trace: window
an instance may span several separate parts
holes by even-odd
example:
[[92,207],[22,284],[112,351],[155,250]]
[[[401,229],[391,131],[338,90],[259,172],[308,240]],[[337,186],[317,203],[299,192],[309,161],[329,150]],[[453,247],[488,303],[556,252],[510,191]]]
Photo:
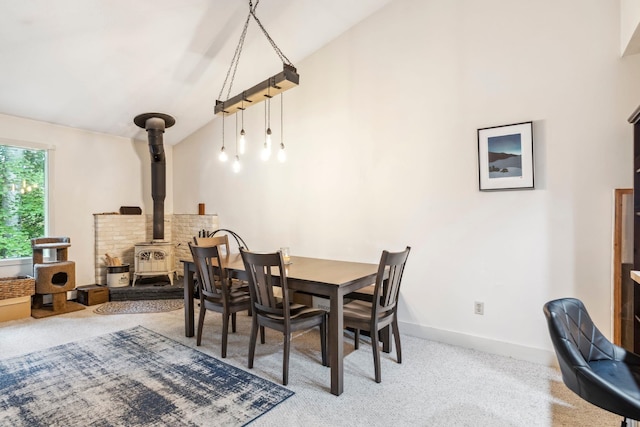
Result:
[[0,144],[0,260],[15,258],[31,257],[32,252],[30,238],[45,236],[46,228],[46,180],[47,150],[18,147]]

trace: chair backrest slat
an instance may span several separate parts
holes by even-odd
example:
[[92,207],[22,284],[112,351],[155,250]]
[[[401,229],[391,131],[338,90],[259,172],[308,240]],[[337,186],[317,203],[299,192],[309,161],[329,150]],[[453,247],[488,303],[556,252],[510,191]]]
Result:
[[228,235],[224,234],[226,235],[221,235],[209,237],[202,237],[194,236],[193,238],[195,245],[200,246],[218,246],[218,248],[223,247],[224,249],[224,254],[230,254],[229,248],[229,244]]
[[396,310],[400,287],[407,259],[411,248],[408,245],[404,251],[392,253],[385,250],[382,254],[376,279],[372,308],[372,318],[375,319],[380,316],[384,317],[392,315]]
[[194,263],[196,265],[200,288],[204,296],[219,298],[226,302],[228,299],[228,286],[216,286],[216,280],[226,284],[226,273],[225,269],[220,267],[222,265],[219,254],[218,246],[201,246],[195,245],[189,242],[189,246],[191,251]]
[[[283,260],[280,252],[270,253],[260,253],[250,252],[240,248],[246,271],[249,277],[249,288],[253,306],[258,313],[284,316],[286,323],[290,317],[289,308],[288,289],[286,277],[286,272]],[[280,287],[282,290],[282,301],[279,301],[274,292],[274,287]]]

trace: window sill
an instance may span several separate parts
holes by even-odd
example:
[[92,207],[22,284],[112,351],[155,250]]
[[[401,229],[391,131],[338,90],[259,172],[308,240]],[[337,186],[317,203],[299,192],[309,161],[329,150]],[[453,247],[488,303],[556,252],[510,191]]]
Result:
[[23,258],[0,259],[0,267],[10,266],[21,265],[28,265],[32,263],[32,258],[28,257]]

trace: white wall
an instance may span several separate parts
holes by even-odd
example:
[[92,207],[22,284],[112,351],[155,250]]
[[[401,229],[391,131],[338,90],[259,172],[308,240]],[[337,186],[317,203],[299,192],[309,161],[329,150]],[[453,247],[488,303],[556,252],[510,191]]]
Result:
[[621,20],[621,51],[624,55],[628,55],[640,53],[640,0],[620,0],[621,8],[621,12],[620,16]]
[[[146,141],[138,141],[4,115],[0,115],[0,137],[54,146],[53,154],[50,195],[50,236],[70,236],[72,245],[69,250],[69,259],[76,262],[76,280],[78,286],[95,283],[94,274],[94,213],[117,212],[121,206],[140,206],[145,214],[153,211],[150,178],[150,156]],[[171,181],[172,177],[171,146],[164,146],[167,153],[167,198],[164,209],[170,213],[173,208]],[[0,277],[32,273],[31,263],[19,265],[0,265]]]
[[[548,300],[566,296],[580,296],[605,334],[611,331],[611,265],[613,188],[632,187],[632,127],[625,120],[640,102],[639,55],[620,59],[619,3],[581,0],[531,2],[506,0],[397,0],[298,64],[301,85],[285,93],[285,137],[290,159],[283,165],[256,160],[264,114],[263,105],[246,110],[245,127],[252,141],[240,175],[216,160],[220,145],[220,120],[216,120],[174,147],[174,200],[176,212],[193,212],[199,202],[207,203],[207,213],[219,213],[220,225],[238,231],[252,249],[271,250],[287,244],[295,255],[377,262],[382,249],[401,250],[406,244],[413,247],[405,275],[400,315],[406,332],[533,359],[552,350],[541,306]],[[536,187],[534,191],[479,193],[477,181],[477,128],[534,120]],[[272,127],[279,142],[279,100],[272,101]],[[485,316],[473,315],[474,300],[485,302]],[[234,127],[234,118],[228,118],[227,129]]]

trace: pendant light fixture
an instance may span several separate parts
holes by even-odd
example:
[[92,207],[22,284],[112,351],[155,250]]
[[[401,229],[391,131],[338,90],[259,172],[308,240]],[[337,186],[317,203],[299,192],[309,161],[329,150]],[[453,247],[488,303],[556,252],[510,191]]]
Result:
[[286,161],[286,154],[285,150],[283,134],[284,134],[283,121],[283,95],[281,92],[280,96],[280,100],[281,112],[280,116],[281,122],[280,132],[281,132],[280,136],[281,136],[280,148],[278,152],[278,159],[281,163]]
[[225,121],[224,119],[225,117],[223,113],[222,122],[222,146],[219,155],[219,159],[221,162],[225,162],[228,160],[228,156],[225,151],[224,132],[225,131],[224,127]]
[[241,170],[241,166],[239,157],[238,152],[238,119],[236,114],[236,126],[235,131],[236,139],[235,143],[236,153],[232,168],[235,173],[237,173]]
[[261,160],[265,161],[269,160],[271,151],[270,149],[271,139],[271,130],[267,123],[267,103],[265,103],[265,127],[266,129],[265,134],[265,138],[261,152]]
[[265,129],[266,127],[265,136],[265,140],[263,150],[261,155],[262,161],[268,161],[271,155],[272,137],[271,138],[272,133],[270,125],[270,110],[271,100],[270,91],[268,90],[266,103],[265,104]]
[[241,110],[241,122],[242,120],[241,127],[239,145],[238,154],[242,155],[245,153],[246,147],[246,142],[244,126],[244,101],[243,99]]
[[[262,160],[269,160],[271,153],[271,145],[272,131],[270,125],[270,106],[272,97],[294,87],[299,84],[299,76],[296,69],[275,43],[258,18],[255,13],[259,0],[254,3],[249,0],[249,11],[237,46],[214,109],[215,115],[222,115],[223,140],[220,158],[226,157],[224,142],[224,116],[242,111],[242,124],[239,141],[236,128],[236,160],[239,165],[239,156],[245,153],[246,145],[244,123],[244,109],[265,100],[265,138],[261,152]],[[239,62],[249,23],[253,18],[283,63],[283,71],[270,77],[235,96],[229,97]],[[281,139],[278,157],[282,162],[286,158],[283,140],[281,131]],[[227,97],[226,101],[219,100],[227,87]],[[283,122],[283,109],[281,96],[281,127]],[[236,164],[234,160],[234,171]]]

